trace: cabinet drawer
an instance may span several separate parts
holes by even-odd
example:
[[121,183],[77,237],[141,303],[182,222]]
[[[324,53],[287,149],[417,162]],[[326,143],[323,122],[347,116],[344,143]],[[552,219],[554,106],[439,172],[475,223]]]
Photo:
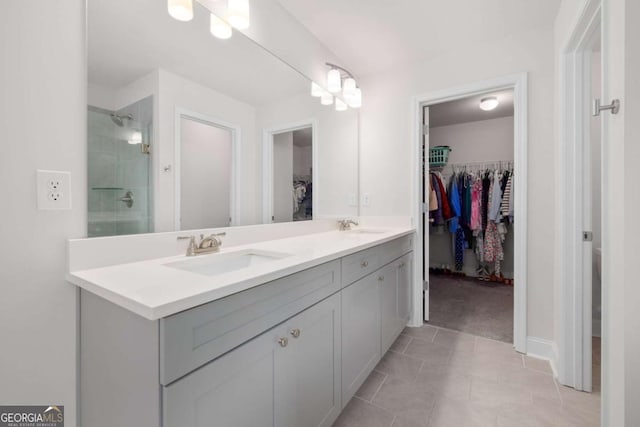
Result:
[[413,250],[413,235],[408,235],[383,244],[379,248],[380,267],[388,263]]
[[347,256],[342,259],[342,283],[344,287],[352,283],[376,270],[381,265],[379,259],[379,247],[374,247]]
[[289,318],[319,301],[340,290],[340,261],[336,260],[256,287],[160,320],[160,384],[167,385],[179,378]]

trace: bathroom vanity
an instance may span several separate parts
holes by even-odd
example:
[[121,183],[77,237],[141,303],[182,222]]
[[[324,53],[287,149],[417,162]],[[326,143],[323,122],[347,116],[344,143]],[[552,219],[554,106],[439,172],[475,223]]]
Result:
[[413,230],[406,228],[333,231],[232,247],[215,254],[193,257],[178,256],[69,272],[68,280],[81,287],[80,362],[82,425],[103,426],[195,427],[200,426],[330,426],[408,322],[411,308]]

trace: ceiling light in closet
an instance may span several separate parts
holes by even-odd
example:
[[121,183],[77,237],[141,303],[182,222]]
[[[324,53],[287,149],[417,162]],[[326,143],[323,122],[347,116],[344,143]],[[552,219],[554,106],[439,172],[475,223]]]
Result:
[[247,29],[250,24],[250,13],[249,0],[229,0],[228,5],[229,23],[235,28],[240,30]]
[[175,19],[181,21],[188,21],[192,20],[194,15],[193,10],[193,5],[192,0],[168,0],[168,13]]
[[321,86],[314,82],[311,82],[311,96],[316,97],[321,97],[325,91],[324,90]]
[[217,16],[211,13],[210,18],[210,30],[211,34],[217,38],[222,39],[229,39],[232,35],[232,27],[227,23]]
[[324,105],[329,105],[333,104],[334,98],[332,94],[328,92],[324,92],[321,97],[321,104]]
[[335,107],[336,111],[346,111],[348,107],[346,103],[342,100],[338,98],[336,98],[335,101]]
[[484,110],[485,111],[490,111],[495,109],[499,104],[497,97],[493,96],[490,97],[482,98],[480,102],[480,109]]

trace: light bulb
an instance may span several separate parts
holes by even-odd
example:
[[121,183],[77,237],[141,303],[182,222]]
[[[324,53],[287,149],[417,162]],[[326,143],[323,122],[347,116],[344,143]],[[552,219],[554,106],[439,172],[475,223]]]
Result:
[[235,28],[240,30],[247,29],[250,25],[250,13],[249,0],[229,0],[228,7],[229,18],[228,19],[229,23]]
[[138,131],[134,131],[131,137],[132,138],[128,140],[128,144],[133,145],[141,144],[142,142],[142,133]]
[[349,77],[350,78],[345,79],[343,86],[343,95],[345,99],[348,99],[355,95],[356,86],[356,82],[353,78]]
[[354,92],[354,95],[347,100],[348,102],[349,107],[354,108],[360,108],[362,105],[362,93],[360,88],[356,88]]
[[489,111],[493,110],[499,105],[499,101],[496,97],[492,96],[493,97],[488,97],[481,99],[480,104],[480,109],[484,110],[485,111]]
[[329,105],[333,104],[334,98],[332,94],[328,92],[324,92],[321,97],[321,104],[324,105]]
[[327,89],[332,93],[337,93],[341,91],[341,75],[339,70],[334,68],[329,71],[327,79],[328,79],[327,85]]
[[347,109],[347,104],[342,100],[338,98],[336,98],[335,101],[335,107],[336,111],[346,111]]
[[316,97],[320,97],[323,95],[324,91],[321,86],[314,82],[311,82],[311,96]]
[[193,11],[193,7],[192,0],[168,0],[168,13],[175,19],[181,21],[188,21],[192,20],[194,15]]
[[220,39],[229,39],[232,35],[232,27],[227,23],[214,14],[210,14],[210,31],[212,35]]

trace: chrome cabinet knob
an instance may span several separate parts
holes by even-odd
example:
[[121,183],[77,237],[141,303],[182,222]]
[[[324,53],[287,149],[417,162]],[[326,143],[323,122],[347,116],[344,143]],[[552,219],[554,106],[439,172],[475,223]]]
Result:
[[286,347],[288,344],[288,338],[286,337],[282,337],[278,339],[278,342],[281,347]]
[[294,338],[298,338],[299,337],[301,333],[300,329],[296,328],[297,329],[292,329],[290,333]]
[[364,261],[361,263],[361,267],[363,268],[365,268],[369,265],[368,261]]

